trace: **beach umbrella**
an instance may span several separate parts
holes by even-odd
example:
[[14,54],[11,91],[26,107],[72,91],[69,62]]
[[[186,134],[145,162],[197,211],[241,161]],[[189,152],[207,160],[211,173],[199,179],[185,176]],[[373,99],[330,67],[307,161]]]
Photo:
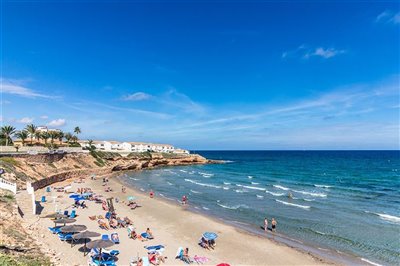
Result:
[[110,240],[106,240],[100,239],[99,240],[95,240],[88,243],[87,246],[89,249],[98,248],[99,250],[99,254],[101,260],[102,249],[104,248],[107,248],[113,246],[114,244],[115,243]]
[[80,194],[73,194],[68,197],[70,198],[77,198],[81,196]]
[[203,234],[203,238],[206,240],[214,240],[219,236],[215,233],[211,232],[206,232]]
[[64,219],[60,219],[54,220],[55,225],[56,227],[56,223],[59,223],[64,224],[65,227],[65,224],[70,223],[72,223],[76,221],[76,219],[72,219],[66,218]]
[[76,239],[84,239],[84,256],[87,249],[86,244],[87,244],[87,240],[91,238],[92,237],[97,237],[101,235],[100,233],[89,231],[85,231],[83,232],[77,233],[73,235],[73,238]]
[[66,218],[69,216],[63,214],[57,213],[53,213],[46,215],[40,218],[53,218],[57,219]]
[[80,232],[85,230],[88,228],[84,225],[68,225],[70,226],[65,226],[61,228],[61,232],[65,233],[69,233]]
[[225,263],[221,263],[216,266],[230,266],[230,264]]

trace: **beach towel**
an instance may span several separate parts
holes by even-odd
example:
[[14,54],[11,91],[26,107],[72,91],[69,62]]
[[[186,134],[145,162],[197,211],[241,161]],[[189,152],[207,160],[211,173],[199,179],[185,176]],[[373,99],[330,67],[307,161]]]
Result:
[[147,249],[149,253],[153,253],[157,251],[164,251],[164,248],[166,248],[162,245],[156,245],[152,246],[145,246],[143,247]]
[[150,264],[149,260],[147,256],[143,256],[145,257],[142,257],[143,266],[150,266]]
[[204,257],[195,255],[193,258],[194,261],[199,264],[203,264],[208,262],[209,260],[208,258],[203,256]]
[[141,234],[142,237],[148,239],[153,239],[150,235],[145,232]]

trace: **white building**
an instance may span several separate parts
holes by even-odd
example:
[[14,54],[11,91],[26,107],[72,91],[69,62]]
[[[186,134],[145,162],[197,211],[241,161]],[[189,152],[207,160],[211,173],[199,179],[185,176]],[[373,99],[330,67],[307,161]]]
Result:
[[[128,142],[106,141],[93,141],[92,145],[96,147],[96,149],[107,151],[124,152],[159,152],[172,153],[176,150],[172,145],[166,144],[159,144],[139,142]],[[80,145],[83,147],[89,147],[88,141],[79,141]]]

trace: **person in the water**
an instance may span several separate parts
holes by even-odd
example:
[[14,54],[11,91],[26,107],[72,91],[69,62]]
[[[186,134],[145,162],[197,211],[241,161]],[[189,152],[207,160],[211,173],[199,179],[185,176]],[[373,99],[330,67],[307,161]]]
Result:
[[290,192],[288,192],[288,198],[291,199],[293,198],[293,194]]

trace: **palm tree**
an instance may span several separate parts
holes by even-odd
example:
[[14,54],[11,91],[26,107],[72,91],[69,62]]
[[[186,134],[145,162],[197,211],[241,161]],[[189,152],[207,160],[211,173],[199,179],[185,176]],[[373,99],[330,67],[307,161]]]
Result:
[[58,132],[56,131],[49,131],[48,136],[49,136],[51,140],[51,144],[55,143],[54,142],[54,139],[57,138],[58,138]]
[[44,140],[45,144],[46,145],[47,145],[47,141],[49,137],[50,137],[48,132],[42,132],[41,134],[41,138]]
[[41,137],[41,132],[37,130],[36,130],[34,135],[35,135],[36,142],[39,142]]
[[30,135],[31,145],[33,144],[33,138],[36,132],[37,128],[34,124],[30,124],[26,126],[26,130],[28,131]]
[[69,144],[72,138],[73,137],[71,133],[67,132],[69,133],[65,133],[64,136],[65,140],[66,139]]
[[78,126],[74,128],[74,133],[78,135],[79,134],[81,133],[81,130]]
[[23,130],[18,132],[14,135],[17,137],[21,139],[23,147],[24,145],[25,147],[25,141],[28,137],[28,132],[25,130]]
[[5,139],[5,143],[7,147],[10,139],[11,141],[11,136],[16,132],[16,128],[12,126],[5,126],[1,127],[1,133],[4,137]]
[[57,137],[60,143],[61,146],[62,144],[62,140],[64,137],[64,133],[61,131],[59,131],[57,135]]

